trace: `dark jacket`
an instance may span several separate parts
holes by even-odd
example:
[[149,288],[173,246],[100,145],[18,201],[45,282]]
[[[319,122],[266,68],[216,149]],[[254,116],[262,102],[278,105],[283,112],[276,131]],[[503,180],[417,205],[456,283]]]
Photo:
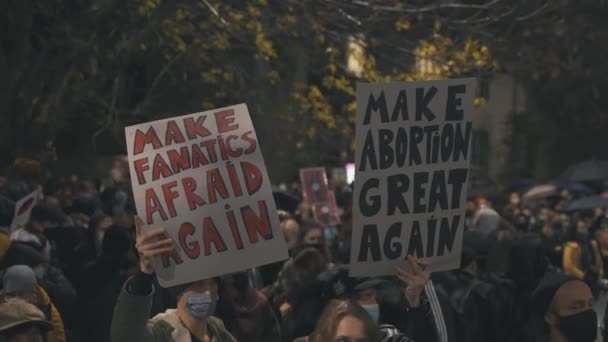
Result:
[[[160,314],[149,320],[149,316],[152,304],[153,292],[146,296],[130,295],[124,287],[118,299],[114,312],[111,329],[111,342],[191,342],[192,340],[190,333],[186,327],[182,324],[175,310],[171,309],[165,312]],[[237,342],[225,328],[221,320],[211,316],[207,321],[208,328],[210,333],[213,337],[211,342]]]

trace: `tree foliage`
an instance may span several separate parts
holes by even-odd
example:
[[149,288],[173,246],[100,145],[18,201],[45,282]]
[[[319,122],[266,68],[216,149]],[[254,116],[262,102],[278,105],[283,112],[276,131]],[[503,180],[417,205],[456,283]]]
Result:
[[[596,113],[604,109],[596,100],[605,82],[592,66],[602,60],[592,49],[606,50],[599,42],[605,37],[590,29],[602,16],[580,10],[576,19],[568,16],[575,3],[546,1],[467,0],[462,2],[431,1],[261,0],[144,0],[134,1],[104,0],[79,1],[51,0],[4,0],[0,46],[0,71],[6,76],[0,90],[0,154],[5,162],[24,154],[37,155],[51,139],[57,143],[60,153],[78,148],[84,152],[124,152],[123,127],[129,124],[243,102],[248,103],[271,173],[276,176],[289,174],[298,166],[316,164],[337,164],[353,156],[355,82],[379,82],[478,75],[504,69],[518,76],[531,91],[547,98],[546,108],[539,102],[539,111],[552,112],[547,100],[570,85],[592,101],[573,100],[556,106],[565,114],[567,108],[580,109],[583,103]],[[570,83],[573,79],[585,84],[588,93]],[[595,45],[587,46],[578,38],[582,35],[594,41]],[[539,86],[549,79],[562,79],[551,83],[556,89]],[[572,116],[564,115],[563,122],[571,123]],[[567,44],[560,40],[564,34],[568,37]]]

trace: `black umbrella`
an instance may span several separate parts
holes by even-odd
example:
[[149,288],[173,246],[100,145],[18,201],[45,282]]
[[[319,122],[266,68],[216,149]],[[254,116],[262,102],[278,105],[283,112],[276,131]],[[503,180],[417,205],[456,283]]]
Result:
[[301,201],[300,198],[290,193],[275,186],[272,186],[272,191],[276,206],[278,210],[283,210],[289,212],[293,214],[296,210]]
[[608,197],[601,195],[594,196],[586,197],[570,202],[565,209],[568,211],[572,211],[591,210],[597,208],[608,208]]
[[570,167],[562,174],[561,178],[574,181],[599,181],[608,179],[608,161],[604,160],[588,160]]

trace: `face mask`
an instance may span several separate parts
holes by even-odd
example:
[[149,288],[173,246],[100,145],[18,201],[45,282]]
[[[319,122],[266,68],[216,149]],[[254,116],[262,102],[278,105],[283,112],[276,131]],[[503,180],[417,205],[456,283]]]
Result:
[[337,229],[333,227],[329,227],[325,229],[324,228],[324,233],[325,239],[329,241],[333,241],[336,239],[337,235]]
[[208,294],[201,294],[189,293],[185,295],[185,308],[188,313],[194,318],[199,320],[203,320],[208,318],[213,315],[215,311],[218,298],[217,296],[213,297]]
[[374,321],[374,322],[378,323],[379,319],[379,305],[377,304],[364,304],[366,305],[362,305],[362,306],[368,313]]
[[568,316],[559,317],[559,328],[562,333],[569,341],[584,342],[592,342],[596,340],[597,336],[597,315],[592,309],[580,313]]

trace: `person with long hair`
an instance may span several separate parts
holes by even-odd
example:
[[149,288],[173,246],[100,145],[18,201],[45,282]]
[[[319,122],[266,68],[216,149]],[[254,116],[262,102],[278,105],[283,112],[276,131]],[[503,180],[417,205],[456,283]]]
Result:
[[314,338],[315,341],[330,342],[328,341],[351,342],[374,342],[378,340],[378,331],[375,323],[367,311],[357,304],[348,300],[333,300],[325,309],[319,320]]
[[586,282],[595,294],[598,288],[597,282],[603,275],[603,261],[596,241],[591,238],[589,231],[589,222],[583,218],[579,218],[568,229],[567,241],[564,248],[563,259],[563,268],[565,273]]

